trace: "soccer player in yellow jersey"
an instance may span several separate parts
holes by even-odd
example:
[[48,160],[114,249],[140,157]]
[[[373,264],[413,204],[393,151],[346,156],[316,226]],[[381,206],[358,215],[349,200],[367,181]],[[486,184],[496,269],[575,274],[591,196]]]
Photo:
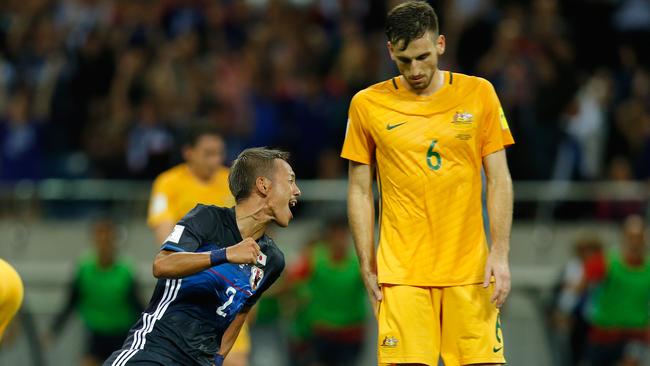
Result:
[[153,229],[158,244],[162,244],[165,239],[171,232],[175,224],[198,203],[211,204],[223,207],[230,207],[235,203],[228,186],[228,168],[223,165],[225,157],[225,144],[220,134],[209,128],[197,128],[190,131],[185,145],[182,152],[185,163],[180,164],[160,174],[154,181],[148,213],[148,224]]
[[19,309],[22,303],[24,290],[22,280],[14,268],[4,260],[0,259],[0,342],[2,341],[2,337],[8,325]]
[[[228,180],[229,169],[223,165],[225,158],[225,144],[222,137],[216,130],[204,127],[191,130],[188,135],[187,140],[182,152],[185,163],[180,164],[160,174],[154,181],[148,213],[148,224],[153,229],[156,241],[160,246],[171,232],[175,224],[187,213],[199,203],[216,205],[222,207],[231,207],[236,203],[229,189]],[[241,329],[237,339],[224,364],[226,366],[246,366],[250,349],[250,338],[247,325]]]
[[[369,87],[356,94],[351,101],[347,130],[341,156],[349,160],[348,214],[365,284],[377,315],[379,331],[378,356],[380,364],[437,365],[440,357],[446,366],[505,364],[499,309],[510,291],[510,276],[508,260],[509,240],[512,217],[512,186],[504,148],[514,142],[492,85],[487,80],[438,69],[438,59],[445,51],[445,37],[439,34],[436,13],[426,2],[408,1],[392,9],[388,14],[386,28],[388,50],[401,75]],[[487,200],[491,239],[489,250],[483,227],[481,195],[483,168],[487,178]],[[376,254],[374,242],[374,206],[372,183],[375,173],[380,193],[379,244]]]

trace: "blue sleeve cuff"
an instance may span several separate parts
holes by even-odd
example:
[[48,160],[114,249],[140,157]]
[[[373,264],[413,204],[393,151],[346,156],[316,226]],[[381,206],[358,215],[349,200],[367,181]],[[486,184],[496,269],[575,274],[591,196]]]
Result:
[[178,252],[185,252],[186,250],[180,247],[167,243],[166,243],[161,246],[161,250],[168,250]]

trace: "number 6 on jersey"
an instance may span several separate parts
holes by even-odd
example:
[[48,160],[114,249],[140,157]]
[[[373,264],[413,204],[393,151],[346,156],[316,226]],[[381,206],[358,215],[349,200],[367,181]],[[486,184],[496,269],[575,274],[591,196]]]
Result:
[[[441,168],[442,160],[439,152],[435,151],[434,150],[437,140],[432,140],[432,141],[427,151],[426,158],[427,164],[429,168],[435,171],[439,170]],[[435,165],[432,160],[434,157],[435,159]]]

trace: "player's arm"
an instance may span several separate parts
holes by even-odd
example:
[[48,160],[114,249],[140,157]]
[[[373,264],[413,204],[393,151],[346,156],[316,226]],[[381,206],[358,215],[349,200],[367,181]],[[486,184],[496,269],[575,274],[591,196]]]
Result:
[[224,359],[228,354],[232,348],[238,336],[240,331],[244,324],[251,308],[245,306],[244,309],[236,315],[231,323],[225,331],[222,338],[219,352],[218,353],[215,358],[215,366],[219,366],[222,365]]
[[484,157],[483,162],[487,180],[487,206],[490,225],[491,247],[486,266],[485,272],[484,287],[488,287],[491,275],[495,277],[495,290],[491,300],[499,307],[504,303],[510,291],[511,282],[508,258],[512,220],[513,194],[512,182],[507,163],[505,150],[501,149]]
[[376,314],[377,306],[377,302],[382,300],[382,295],[378,285],[377,279],[376,256],[374,242],[374,198],[372,189],[373,175],[373,169],[372,165],[358,163],[350,160],[349,165],[348,208],[348,216],[350,228],[352,233],[360,265],[361,273],[367,290]]
[[198,253],[194,252],[176,251],[163,249],[157,255],[154,260],[153,267],[153,275],[157,278],[179,278],[194,274],[214,266],[225,263],[246,264],[255,264],[257,261],[257,257],[260,252],[260,246],[250,237],[243,240],[236,245],[207,252],[202,252]]

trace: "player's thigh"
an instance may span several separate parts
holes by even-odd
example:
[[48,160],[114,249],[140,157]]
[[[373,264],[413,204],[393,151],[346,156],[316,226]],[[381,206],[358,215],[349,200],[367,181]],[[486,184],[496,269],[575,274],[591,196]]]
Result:
[[441,354],[446,366],[464,365],[501,364],[505,363],[503,337],[498,308],[489,300],[494,290],[493,285],[487,288],[477,285],[445,287],[442,294],[442,327]]
[[440,289],[395,285],[382,285],[383,299],[379,305],[378,316],[378,358],[380,364],[420,364],[436,366],[439,354],[440,334]]

